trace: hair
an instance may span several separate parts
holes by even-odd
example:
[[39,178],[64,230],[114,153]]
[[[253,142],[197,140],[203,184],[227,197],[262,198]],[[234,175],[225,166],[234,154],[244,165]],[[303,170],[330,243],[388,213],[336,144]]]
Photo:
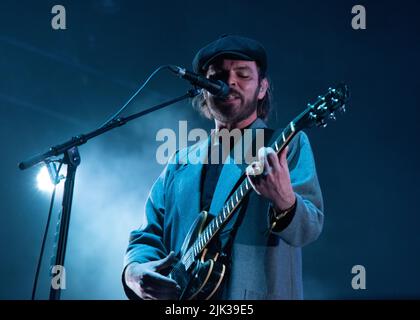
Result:
[[[260,87],[262,79],[266,78],[268,82],[268,87],[265,95],[263,99],[258,100],[257,109],[257,116],[265,121],[267,121],[269,117],[269,114],[272,108],[272,98],[273,100],[272,93],[271,82],[268,76],[262,73],[258,66],[258,74],[259,78],[258,81]],[[210,112],[205,98],[203,92],[192,99],[192,103],[193,107],[199,111],[203,116],[211,120],[213,118]]]

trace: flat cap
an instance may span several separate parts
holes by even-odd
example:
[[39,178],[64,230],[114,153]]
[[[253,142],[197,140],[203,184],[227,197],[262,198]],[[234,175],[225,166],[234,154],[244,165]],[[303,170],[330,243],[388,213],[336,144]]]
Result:
[[250,38],[234,35],[223,35],[218,39],[210,43],[198,51],[193,60],[192,64],[194,72],[204,74],[211,63],[217,58],[223,56],[234,59],[256,61],[256,62],[264,76],[267,69],[267,56],[264,47],[256,40]]

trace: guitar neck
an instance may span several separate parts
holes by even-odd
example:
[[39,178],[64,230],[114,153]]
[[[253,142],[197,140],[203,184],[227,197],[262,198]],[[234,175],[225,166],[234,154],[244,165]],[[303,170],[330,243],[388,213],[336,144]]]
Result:
[[[253,189],[244,173],[240,178],[241,183],[239,185],[227,200],[223,207],[213,220],[212,220],[198,237],[194,243],[182,258],[184,264],[187,269],[191,266],[196,258],[208,244],[221,228],[227,222],[249,192]],[[284,149],[299,130],[297,130],[293,121],[288,124],[288,125],[270,146],[276,153],[280,153]]]

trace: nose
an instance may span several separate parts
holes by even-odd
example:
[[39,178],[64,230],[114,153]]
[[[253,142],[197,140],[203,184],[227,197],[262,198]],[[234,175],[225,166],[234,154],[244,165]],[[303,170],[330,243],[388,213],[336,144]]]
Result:
[[231,86],[236,87],[237,85],[237,79],[234,73],[234,72],[230,71],[232,72],[229,72],[227,82],[229,86]]

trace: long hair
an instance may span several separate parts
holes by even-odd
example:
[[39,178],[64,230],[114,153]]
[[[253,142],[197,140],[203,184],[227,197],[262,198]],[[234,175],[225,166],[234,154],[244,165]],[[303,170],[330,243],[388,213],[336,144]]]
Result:
[[[259,85],[261,85],[262,79],[266,78],[268,82],[268,87],[265,95],[263,99],[259,100],[257,106],[257,116],[267,122],[272,106],[272,91],[271,82],[268,76],[261,74],[259,69]],[[197,110],[204,116],[209,119],[213,119],[203,93],[201,93],[192,99],[192,103],[193,107]]]

